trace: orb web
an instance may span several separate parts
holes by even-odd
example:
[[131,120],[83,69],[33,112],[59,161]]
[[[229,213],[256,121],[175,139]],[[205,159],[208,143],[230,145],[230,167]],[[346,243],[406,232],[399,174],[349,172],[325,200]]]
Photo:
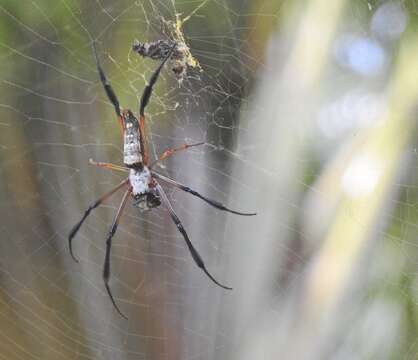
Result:
[[[0,162],[1,308],[0,359],[153,359],[276,358],[280,353],[288,358],[304,358],[303,350],[320,358],[382,357],[386,354],[417,355],[414,324],[404,316],[416,308],[416,283],[417,174],[416,127],[405,121],[394,136],[380,130],[391,129],[393,108],[409,120],[415,93],[402,72],[403,66],[402,37],[417,15],[415,10],[397,2],[380,3],[336,1],[321,8],[322,1],[306,7],[284,2],[190,1],[57,1],[29,0],[23,4],[7,1],[0,4],[0,56],[2,60],[0,112]],[[117,119],[99,81],[91,46],[95,41],[102,66],[123,107],[137,113],[142,91],[159,62],[132,52],[134,41],[182,40],[190,51],[189,65],[180,81],[168,65],[162,72],[146,112],[150,156],[154,160],[168,147],[201,142],[205,144],[177,154],[158,165],[158,171],[234,209],[258,213],[255,219],[224,213],[166,184],[162,184],[192,240],[215,279],[234,288],[232,293],[216,287],[195,264],[182,238],[163,207],[144,213],[128,204],[112,244],[110,285],[117,304],[130,319],[124,320],[115,312],[104,288],[102,276],[106,237],[123,194],[118,193],[92,212],[74,240],[74,251],[81,262],[72,262],[66,241],[70,230],[91,203],[122,181],[124,174],[90,166],[89,159],[122,165],[122,141]],[[396,97],[391,90],[404,88],[409,91]],[[330,315],[322,322],[315,316],[322,311]],[[386,330],[377,331],[384,320]]]

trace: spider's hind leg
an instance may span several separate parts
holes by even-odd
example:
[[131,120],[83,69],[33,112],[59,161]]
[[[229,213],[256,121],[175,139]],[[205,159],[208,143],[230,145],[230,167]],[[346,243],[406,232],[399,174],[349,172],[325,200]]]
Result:
[[125,192],[125,193],[115,216],[107,238],[106,243],[106,249],[104,265],[103,270],[103,278],[106,290],[115,309],[123,318],[128,319],[122,312],[119,308],[113,296],[109,285],[110,275],[110,255],[112,243],[112,239],[116,232],[120,219],[122,215],[128,199],[131,193],[130,189]]
[[182,184],[167,177],[153,171],[152,174],[157,178],[162,180],[167,183],[176,187],[183,191],[188,193],[199,198],[207,203],[212,206],[220,210],[232,213],[237,215],[248,216],[253,216],[257,213],[247,213],[234,210],[228,208],[219,202],[215,200],[210,199],[202,195],[189,187]]
[[208,271],[202,258],[191,242],[180,220],[174,210],[167,196],[161,186],[156,182],[156,187],[171,217],[177,228],[182,235],[190,252],[193,259],[195,263],[209,278],[213,282],[217,285],[223,288],[228,290],[232,290],[232,288],[224,285],[218,282]]
[[117,186],[112,189],[108,192],[103,195],[97,200],[90,205],[86,210],[80,221],[75,224],[71,230],[68,236],[68,240],[69,250],[72,257],[75,262],[78,262],[77,258],[74,255],[72,247],[72,241],[78,232],[84,222],[87,218],[91,212],[93,210],[99,206],[107,199],[113,195],[116,192],[123,187],[127,185],[128,181],[124,180]]

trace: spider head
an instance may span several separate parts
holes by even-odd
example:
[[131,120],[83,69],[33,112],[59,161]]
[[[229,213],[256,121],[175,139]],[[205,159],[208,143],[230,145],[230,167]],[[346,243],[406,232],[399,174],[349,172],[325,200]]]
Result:
[[161,205],[161,199],[159,195],[156,191],[155,189],[150,189],[150,191],[146,193],[134,195],[134,201],[133,206],[138,207],[141,211],[150,210]]

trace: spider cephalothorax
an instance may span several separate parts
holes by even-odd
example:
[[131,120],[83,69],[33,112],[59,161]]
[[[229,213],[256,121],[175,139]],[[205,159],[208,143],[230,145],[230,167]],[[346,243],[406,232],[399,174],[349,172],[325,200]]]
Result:
[[152,209],[164,203],[173,221],[182,235],[194,261],[213,282],[222,288],[231,289],[219,283],[208,271],[201,257],[191,242],[180,220],[174,211],[169,200],[157,179],[182,190],[201,199],[212,206],[218,209],[240,215],[255,215],[255,213],[243,213],[228,209],[219,202],[209,199],[188,187],[154,171],[153,166],[158,162],[163,160],[177,152],[184,150],[192,146],[202,145],[204,143],[190,144],[184,144],[179,147],[166,149],[161,156],[153,162],[149,163],[145,126],[145,115],[144,111],[150,99],[154,85],[162,68],[174,51],[175,45],[171,47],[153,74],[141,97],[139,111],[139,119],[129,110],[121,110],[118,99],[106,77],[99,61],[94,42],[93,48],[100,79],[107,95],[114,108],[120,124],[123,136],[123,160],[124,166],[90,160],[90,163],[100,167],[124,172],[128,174],[127,178],[114,188],[105,194],[89,206],[81,219],[71,230],[68,237],[70,253],[76,262],[72,248],[72,241],[91,211],[97,207],[123,187],[125,192],[108,234],[106,242],[106,249],[103,273],[105,287],[113,305],[120,315],[126,318],[118,307],[114,299],[109,286],[110,272],[110,255],[112,239],[116,232],[121,216],[130,196],[133,200],[133,205],[142,210]]

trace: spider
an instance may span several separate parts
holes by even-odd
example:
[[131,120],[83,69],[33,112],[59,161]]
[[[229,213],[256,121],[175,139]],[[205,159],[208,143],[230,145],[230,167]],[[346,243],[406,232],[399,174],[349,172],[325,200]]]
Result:
[[109,101],[113,104],[122,132],[124,145],[123,150],[123,166],[102,162],[96,162],[90,159],[90,163],[99,167],[113,170],[126,172],[129,176],[119,184],[90,205],[84,213],[80,221],[75,224],[68,236],[69,248],[70,253],[75,262],[79,262],[73,253],[72,241],[82,225],[91,212],[118,191],[124,188],[125,191],[118,209],[115,215],[106,240],[106,248],[103,272],[103,279],[106,290],[115,309],[123,318],[127,318],[118,307],[109,286],[110,272],[110,257],[112,241],[129,197],[133,198],[133,205],[142,211],[152,209],[164,204],[177,228],[183,237],[195,263],[215,284],[225,289],[231,290],[233,289],[221,284],[209,273],[202,258],[191,242],[179,218],[176,214],[165,192],[157,180],[161,180],[166,183],[199,198],[215,208],[238,215],[251,216],[256,213],[245,213],[231,210],[220,203],[204,196],[192,189],[182,184],[154,171],[153,167],[159,162],[178,152],[194,146],[202,145],[204,143],[190,144],[184,144],[176,148],[167,148],[159,158],[150,163],[147,145],[147,140],[145,128],[145,109],[151,96],[155,84],[164,65],[174,50],[173,45],[163,60],[153,73],[141,96],[139,107],[139,120],[130,110],[121,108],[117,97],[102,68],[98,57],[95,43],[93,41],[93,51],[99,76]]

